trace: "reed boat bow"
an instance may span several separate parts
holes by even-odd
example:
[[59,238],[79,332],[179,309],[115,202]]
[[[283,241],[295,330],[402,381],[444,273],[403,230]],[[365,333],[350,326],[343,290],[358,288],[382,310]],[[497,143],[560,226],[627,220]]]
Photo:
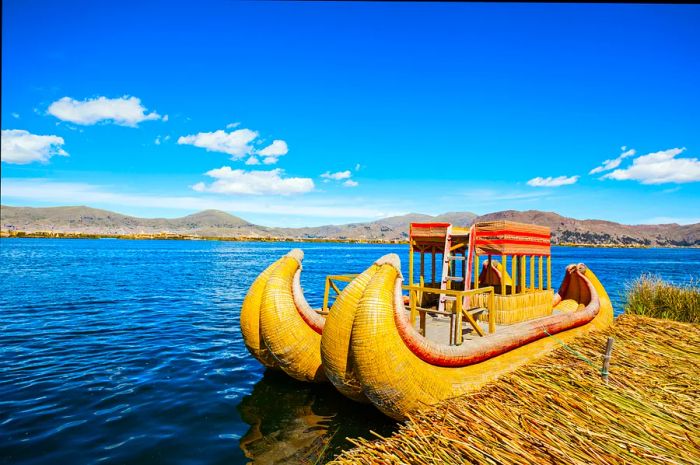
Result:
[[255,280],[251,286],[242,304],[240,315],[240,327],[245,345],[252,356],[267,368],[275,369],[279,368],[276,361],[263,342],[260,327],[260,312],[263,294],[268,280],[273,271],[280,264],[281,258],[268,266]]
[[325,318],[310,307],[303,294],[300,283],[300,277],[304,253],[299,249],[294,249],[269,267],[255,280],[246,297],[241,312],[241,328],[246,346],[254,357],[266,366],[272,368],[278,368],[299,381],[323,382],[327,380],[321,365],[320,348],[321,336],[325,323]]

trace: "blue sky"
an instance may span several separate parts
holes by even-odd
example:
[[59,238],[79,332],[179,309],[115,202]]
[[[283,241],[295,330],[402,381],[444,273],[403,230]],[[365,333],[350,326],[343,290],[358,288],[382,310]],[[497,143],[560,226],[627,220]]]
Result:
[[260,2],[101,2],[12,0],[3,2],[2,55],[2,202],[12,206],[88,205],[134,215],[176,217],[207,208],[222,209],[259,224],[294,226],[362,221],[395,214],[541,209],[579,218],[599,218],[627,223],[700,222],[700,35],[700,8],[696,5],[613,5]]

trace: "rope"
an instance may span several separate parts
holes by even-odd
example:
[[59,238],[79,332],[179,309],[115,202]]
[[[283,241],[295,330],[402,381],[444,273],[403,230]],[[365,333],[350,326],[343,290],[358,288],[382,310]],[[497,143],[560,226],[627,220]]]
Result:
[[[568,351],[580,359],[588,364],[595,369],[595,365],[590,360],[568,345],[555,336],[551,334],[544,328],[544,333],[548,336],[552,338]],[[601,369],[601,375],[607,374]]]

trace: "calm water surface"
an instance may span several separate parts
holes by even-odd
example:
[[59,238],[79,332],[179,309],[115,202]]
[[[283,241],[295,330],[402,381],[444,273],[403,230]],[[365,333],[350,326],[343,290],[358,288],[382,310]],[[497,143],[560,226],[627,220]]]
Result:
[[[0,243],[0,464],[162,464],[313,463],[319,455],[328,458],[350,446],[345,437],[371,436],[370,430],[389,435],[397,426],[369,406],[361,406],[345,400],[329,386],[310,386],[264,370],[247,354],[238,329],[238,315],[246,290],[258,273],[293,246],[285,243],[236,243],[193,241],[158,241],[2,239]],[[687,282],[700,265],[700,250],[554,248],[553,277],[557,285],[567,263],[584,262],[601,277],[619,314],[624,282],[649,271],[678,283]],[[316,308],[321,305],[325,274],[358,273],[383,254],[397,252],[407,268],[407,245],[305,244],[295,244],[306,251],[302,281],[308,301]]]

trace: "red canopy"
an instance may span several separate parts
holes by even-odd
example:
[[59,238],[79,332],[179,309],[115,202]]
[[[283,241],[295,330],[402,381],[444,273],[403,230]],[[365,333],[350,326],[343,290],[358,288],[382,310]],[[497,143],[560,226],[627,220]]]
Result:
[[547,227],[509,221],[478,222],[475,227],[475,250],[478,255],[528,255],[547,256],[551,255],[550,238],[550,229]]

